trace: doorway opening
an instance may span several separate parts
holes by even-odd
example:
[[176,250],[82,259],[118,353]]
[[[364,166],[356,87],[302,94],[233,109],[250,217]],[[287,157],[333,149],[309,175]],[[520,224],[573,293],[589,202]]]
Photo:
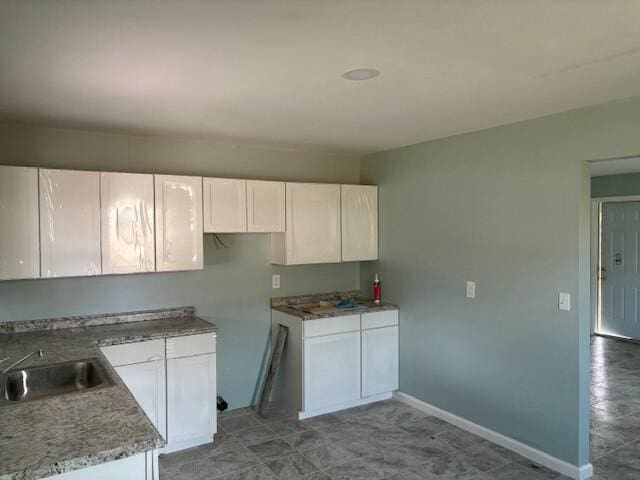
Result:
[[637,461],[640,444],[640,157],[591,162],[591,360],[591,390],[590,456],[597,478],[621,478],[620,472],[634,472],[640,474],[640,465]]
[[[626,195],[592,199],[592,268],[592,334],[628,340],[640,341],[640,195]],[[638,176],[638,187],[640,190],[640,174],[633,174]]]

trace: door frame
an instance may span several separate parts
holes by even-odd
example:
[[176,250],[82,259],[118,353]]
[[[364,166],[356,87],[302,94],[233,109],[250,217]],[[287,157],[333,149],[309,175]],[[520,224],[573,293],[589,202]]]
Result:
[[601,303],[601,288],[599,278],[599,272],[601,241],[601,221],[602,205],[605,203],[630,202],[640,202],[640,195],[628,195],[624,196],[616,196],[593,198],[591,200],[590,248],[591,252],[590,272],[591,278],[590,286],[591,292],[591,303],[590,307],[591,325],[591,335],[595,334],[600,335],[599,330]]

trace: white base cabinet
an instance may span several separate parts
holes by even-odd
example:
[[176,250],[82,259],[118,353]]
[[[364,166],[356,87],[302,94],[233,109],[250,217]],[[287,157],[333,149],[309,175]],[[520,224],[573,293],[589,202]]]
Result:
[[318,410],[356,400],[360,398],[361,389],[360,380],[360,331],[343,333],[309,338],[304,339],[304,411],[310,411]]
[[167,453],[211,442],[217,430],[216,377],[216,334],[206,333],[102,347],[102,352],[121,378],[147,416],[168,444],[160,452]]
[[154,361],[115,367],[115,370],[127,386],[142,409],[161,435],[166,439],[167,438],[166,393],[166,371],[164,359]]
[[274,339],[280,324],[286,326],[290,330],[281,366],[281,372],[275,386],[271,401],[282,408],[298,410],[298,417],[302,419],[389,398],[394,390],[398,390],[398,344],[399,322],[397,310],[392,310],[303,321],[298,317],[272,310],[272,328]]
[[135,455],[118,460],[105,463],[48,477],[46,477],[52,480],[159,480],[159,475],[157,457],[157,451],[154,451]]
[[398,326],[371,329],[362,331],[362,394],[364,398],[369,397],[398,389],[399,362],[398,357],[398,336],[399,330]]
[[216,359],[215,353],[172,359],[167,360],[167,370],[168,444],[161,452],[167,453],[211,442],[216,431],[216,387],[215,383]]

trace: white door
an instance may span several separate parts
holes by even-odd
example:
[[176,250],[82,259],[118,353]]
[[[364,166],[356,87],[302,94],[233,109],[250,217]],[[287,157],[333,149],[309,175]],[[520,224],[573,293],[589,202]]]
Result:
[[304,401],[305,411],[312,411],[357,400],[361,397],[361,382],[360,331],[309,338],[304,339]]
[[167,434],[166,425],[167,414],[166,405],[166,382],[165,359],[116,367],[116,371],[131,392],[142,409],[162,436],[166,439]]
[[340,185],[322,184],[286,183],[286,221],[287,225],[286,234],[286,244],[287,264],[335,263],[341,261],[340,208]]
[[285,182],[261,181],[247,180],[247,230],[250,232],[285,232]]
[[99,275],[101,271],[100,227],[100,178],[98,172],[41,169],[39,173],[40,183],[40,222],[41,244],[41,277],[61,277]]
[[377,186],[361,185],[342,185],[341,217],[342,249],[342,261],[355,261],[374,260],[378,258],[378,191]]
[[640,202],[614,202],[602,204],[601,259],[602,275],[601,273],[602,302],[600,323],[598,329],[599,333],[640,339],[640,278],[638,248],[638,239],[640,235]]
[[155,270],[154,197],[153,175],[107,172],[100,173],[101,180],[102,262],[102,274],[150,272]]
[[38,206],[38,172],[36,168],[0,166],[0,280],[36,278],[40,276]]
[[202,177],[155,175],[156,240],[156,271],[194,270],[203,268],[202,188]]
[[363,398],[393,391],[398,389],[399,360],[398,326],[393,326],[362,331],[362,386]]
[[219,178],[203,178],[203,185],[204,213],[204,231],[216,233],[247,232],[247,223],[246,180]]
[[212,441],[216,428],[216,354],[208,354],[197,356],[167,359],[167,427],[168,443],[163,451],[166,453],[194,446]]

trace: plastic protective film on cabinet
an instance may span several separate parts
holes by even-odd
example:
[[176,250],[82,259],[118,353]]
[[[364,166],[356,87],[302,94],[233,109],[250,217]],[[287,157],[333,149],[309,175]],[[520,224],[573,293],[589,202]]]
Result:
[[40,185],[40,216],[42,277],[60,277],[97,275],[101,274],[100,233],[100,203],[99,172],[55,170],[41,169],[39,173]]

